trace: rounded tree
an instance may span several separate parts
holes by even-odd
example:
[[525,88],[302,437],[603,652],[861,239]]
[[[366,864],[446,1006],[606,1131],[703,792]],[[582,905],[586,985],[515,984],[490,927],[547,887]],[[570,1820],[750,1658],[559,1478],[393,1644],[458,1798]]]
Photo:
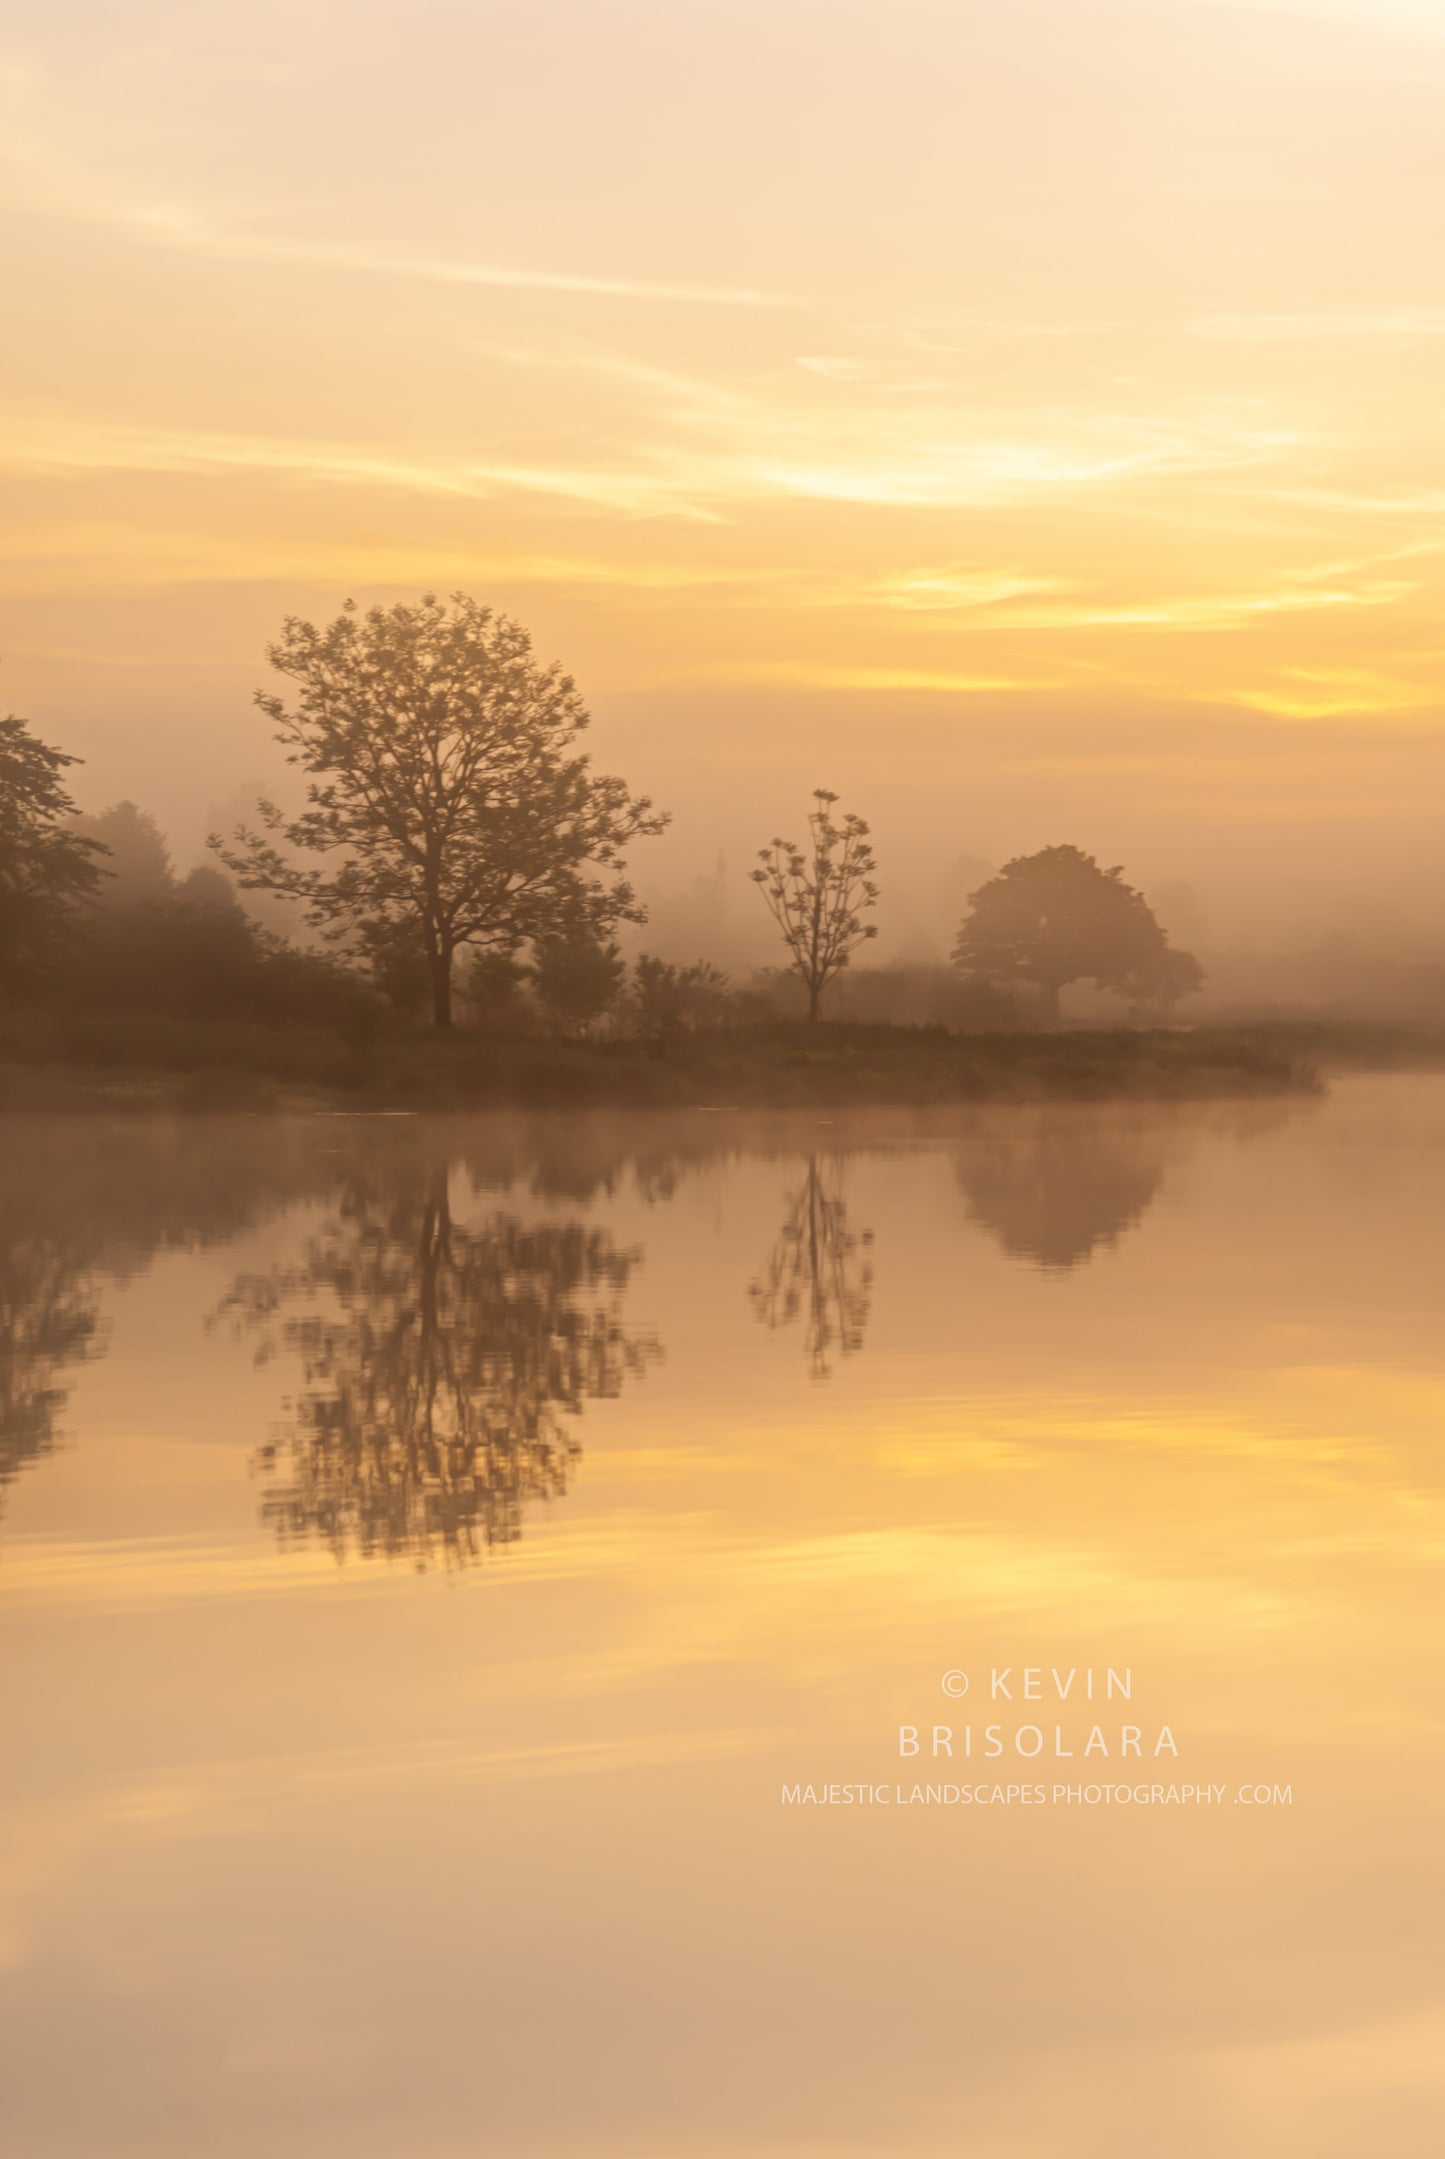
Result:
[[1071,845],[1058,845],[1013,860],[973,894],[953,952],[954,963],[965,976],[1004,987],[1033,987],[1050,1025],[1058,1025],[1060,991],[1081,979],[1136,998],[1141,984],[1171,980],[1180,995],[1202,982],[1202,971],[1189,954],[1173,954],[1165,933],[1142,894],[1123,880],[1122,867],[1101,868],[1093,857]]

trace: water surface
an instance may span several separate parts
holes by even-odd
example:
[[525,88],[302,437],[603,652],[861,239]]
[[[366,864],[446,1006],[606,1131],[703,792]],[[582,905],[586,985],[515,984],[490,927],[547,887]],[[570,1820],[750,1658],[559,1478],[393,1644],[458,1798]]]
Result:
[[[276,2159],[889,2154],[889,2159],[1336,2159],[1438,2152],[1445,2082],[1441,1917],[1441,1263],[1445,1256],[1445,1082],[1395,1077],[1338,1083],[1327,1102],[751,1118],[19,1122],[0,1128],[0,2120],[23,2159]],[[1054,1800],[1056,1787],[1219,1787],[1217,1805]],[[1039,1671],[1044,1701],[987,1700],[991,1670]],[[790,1788],[867,1787],[869,1803],[785,1804]],[[1081,1698],[1112,1666],[1133,1698]],[[946,1797],[1041,1785],[1046,1800]],[[929,1756],[933,1725],[953,1731],[954,1758]]]

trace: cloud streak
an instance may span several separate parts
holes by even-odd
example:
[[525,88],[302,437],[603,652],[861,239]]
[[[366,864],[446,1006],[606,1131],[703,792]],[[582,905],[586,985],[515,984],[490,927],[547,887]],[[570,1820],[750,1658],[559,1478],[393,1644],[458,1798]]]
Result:
[[456,259],[368,248],[345,241],[232,229],[195,205],[129,199],[122,184],[96,173],[53,143],[23,129],[8,126],[0,134],[0,159],[29,184],[26,207],[123,232],[143,241],[220,261],[293,266],[439,285],[720,308],[774,308],[786,304],[778,297],[756,289]]
[[132,208],[112,214],[110,221],[144,236],[221,260],[292,265],[442,285],[723,308],[774,308],[786,303],[759,290],[583,273],[377,251],[342,242],[229,231],[191,209]]

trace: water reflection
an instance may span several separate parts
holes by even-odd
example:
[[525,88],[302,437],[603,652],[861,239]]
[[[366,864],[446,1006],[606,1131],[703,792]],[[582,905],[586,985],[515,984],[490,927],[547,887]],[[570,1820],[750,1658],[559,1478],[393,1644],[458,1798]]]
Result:
[[1054,1273],[1080,1268],[1138,1227],[1164,1188],[1167,1175],[1204,1135],[1242,1139],[1258,1136],[1317,1108],[1314,1104],[1255,1102],[1195,1106],[1185,1114],[1160,1106],[1098,1104],[1021,1106],[983,1114],[969,1126],[954,1148],[954,1167],[970,1219],[989,1233],[1009,1256]]
[[750,1285],[749,1296],[758,1319],[772,1330],[803,1322],[803,1347],[814,1377],[827,1376],[834,1353],[846,1356],[861,1349],[871,1305],[873,1278],[871,1260],[872,1230],[851,1228],[842,1191],[843,1161],[810,1154],[800,1182],[787,1194],[783,1221],[762,1273]]
[[989,1232],[1008,1254],[1048,1270],[1068,1270],[1084,1264],[1139,1223],[1159,1193],[1165,1174],[1170,1128],[1158,1121],[1122,1120],[1104,1110],[1077,1116],[1055,1110],[1020,1110],[1005,1118],[986,1119],[959,1145],[954,1170],[965,1196],[969,1217]]
[[[1079,1268],[1141,1224],[1179,1160],[1206,1135],[1247,1138],[1315,1106],[1257,1103],[1176,1109],[1138,1105],[1041,1106],[925,1116],[884,1112],[843,1121],[820,1151],[814,1117],[603,1116],[553,1120],[15,1120],[0,1135],[0,1494],[58,1444],[74,1371],[105,1350],[104,1288],[141,1274],[161,1253],[217,1247],[305,1203],[330,1210],[302,1255],[237,1285],[226,1308],[266,1352],[284,1348],[301,1360],[302,1383],[281,1436],[263,1451],[265,1516],[284,1541],[319,1540],[334,1550],[462,1560],[517,1536],[527,1504],[561,1494],[577,1454],[575,1422],[586,1400],[613,1395],[656,1349],[622,1327],[621,1305],[641,1252],[583,1224],[586,1210],[627,1197],[648,1207],[681,1206],[688,1182],[759,1157],[788,1165],[782,1216],[762,1266],[734,1276],[764,1327],[797,1330],[808,1368],[819,1379],[863,1349],[873,1301],[873,1228],[849,1211],[844,1168],[928,1142],[953,1166],[970,1217],[1011,1258],[1054,1273]],[[459,1219],[452,1201],[459,1188],[495,1195],[490,1217]]]
[[100,1353],[103,1344],[97,1284],[65,1226],[54,1221],[48,1180],[33,1162],[6,1161],[0,1180],[0,1376],[0,1498],[25,1467],[51,1453],[59,1440],[59,1422],[68,1398],[68,1376],[73,1366]]
[[[0,2113],[25,2159],[451,2154],[474,2148],[480,2082],[491,2144],[514,2159],[634,2159],[637,2153],[870,2152],[1345,2159],[1437,2149],[1444,2054],[1438,1982],[1442,1492],[1438,1288],[1445,1257],[1445,1088],[1419,1075],[1348,1083],[1286,1130],[1200,1110],[723,1125],[508,1136],[489,1122],[273,1126],[137,1138],[0,1134],[0,1278],[9,1344],[61,1341],[7,1400],[71,1386],[71,1475],[42,1464],[10,1490],[1,1660]],[[560,1535],[526,1534],[506,1563],[462,1575],[332,1561],[320,1530],[284,1558],[256,1508],[298,1481],[290,1450],[319,1444],[301,1414],[458,1431],[448,1387],[480,1365],[503,1451],[522,1381],[586,1447]],[[1040,1763],[899,1761],[899,1723],[968,1722],[937,1677],[962,1667],[1132,1668],[1140,1723],[1176,1731],[1183,1779],[1291,1789],[1287,1807],[790,1807],[785,1786],[1089,1778],[1093,1763],[1053,1761],[1060,1711],[1002,1706],[1048,1735]],[[811,1388],[800,1351],[832,1226],[878,1276],[862,1352]],[[249,1182],[243,1245],[171,1259],[111,1298],[116,1275],[235,1216],[225,1185]],[[589,1352],[599,1310],[625,1335],[654,1322],[670,1356],[634,1386],[616,1338]],[[95,1333],[50,1335],[43,1314],[100,1289]],[[286,1391],[295,1398],[268,1477],[245,1473]],[[792,1330],[768,1335],[746,1292],[775,1278]],[[201,1325],[245,1270],[239,1337]],[[1076,1183],[1095,1196],[1058,1226]]]
[[341,1560],[351,1552],[460,1564],[520,1535],[525,1505],[562,1495],[580,1447],[571,1425],[587,1400],[611,1396],[658,1351],[653,1341],[623,1332],[620,1301],[641,1254],[576,1221],[528,1226],[500,1211],[473,1225],[456,1220],[446,1165],[434,1165],[387,1184],[352,1181],[298,1263],[238,1281],[225,1308],[261,1334],[263,1356],[280,1341],[299,1354],[304,1385],[289,1407],[284,1435],[259,1453],[270,1484],[261,1509],[284,1543],[317,1537]]
[[59,1124],[23,1118],[7,1124],[0,1148],[0,1497],[25,1469],[53,1452],[61,1442],[66,1407],[77,1366],[104,1354],[108,1336],[101,1309],[104,1286],[140,1273],[162,1250],[199,1249],[235,1236],[269,1208],[301,1195],[314,1182],[319,1167],[289,1134],[272,1134],[263,1176],[252,1150],[237,1147],[229,1125],[76,1119]]

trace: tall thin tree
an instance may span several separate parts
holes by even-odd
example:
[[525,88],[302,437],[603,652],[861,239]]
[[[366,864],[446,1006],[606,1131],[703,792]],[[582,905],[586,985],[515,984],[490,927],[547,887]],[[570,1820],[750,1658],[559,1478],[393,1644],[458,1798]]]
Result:
[[809,1021],[818,1021],[822,994],[863,943],[878,936],[876,926],[862,922],[863,913],[875,906],[880,890],[871,878],[876,865],[864,820],[849,812],[839,822],[832,813],[837,794],[817,788],[808,821],[809,839],[804,846],[777,838],[759,852],[760,867],[750,873],[780,927],[793,971],[799,975],[807,994]]

